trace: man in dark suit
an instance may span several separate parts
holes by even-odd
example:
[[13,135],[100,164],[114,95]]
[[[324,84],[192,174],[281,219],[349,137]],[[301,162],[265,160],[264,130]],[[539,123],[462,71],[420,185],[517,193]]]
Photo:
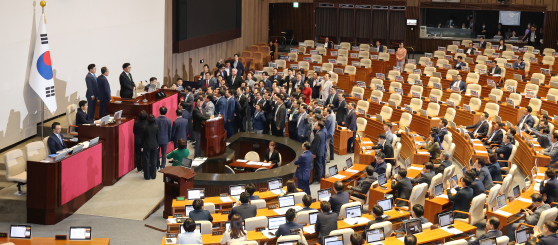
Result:
[[[378,135],[378,144],[371,148],[375,150],[378,149],[384,154],[385,158],[394,158],[394,154],[393,149],[391,145],[386,143],[386,135],[383,133]],[[394,162],[395,161],[391,160],[387,160],[387,162],[391,163],[393,166]]]
[[332,116],[333,110],[331,107],[324,107],[324,111],[323,114],[325,118],[326,122],[326,128],[327,137],[326,141],[328,153],[329,155],[326,156],[326,162],[328,163],[332,160],[334,160],[334,147],[333,138],[335,131],[335,120],[333,114]]
[[438,141],[440,143],[444,141],[444,138],[447,133],[448,133],[447,129],[447,125],[448,121],[444,118],[442,118],[439,123],[436,133],[437,133]]
[[197,103],[195,108],[194,109],[192,114],[193,122],[193,132],[196,143],[195,144],[195,157],[201,157],[201,122],[214,118],[214,116],[213,115],[209,116],[203,115],[201,111],[202,111],[203,100],[200,98],[198,98],[196,103]]
[[121,88],[120,93],[121,98],[132,98],[136,89],[132,76],[130,73],[131,69],[131,67],[130,63],[124,63],[122,67],[123,67],[123,71],[120,75],[119,80]]
[[483,182],[478,179],[476,179],[477,174],[476,170],[472,169],[468,169],[465,174],[470,177],[473,181],[470,186],[473,190],[473,197],[475,197],[478,195],[485,193],[486,190],[483,184]]
[[312,147],[309,142],[303,142],[302,147],[303,153],[296,159],[294,163],[297,167],[295,174],[298,180],[298,188],[305,192],[309,195],[311,195],[309,186],[309,182],[311,171],[312,157],[312,153],[308,150]]
[[366,176],[364,179],[360,180],[359,181],[357,186],[353,186],[349,185],[348,188],[349,189],[359,193],[354,193],[351,195],[357,198],[362,199],[366,198],[361,194],[367,194],[373,182],[377,181],[377,176],[374,175],[374,169],[371,165],[367,165],[365,168]]
[[88,67],[89,73],[87,74],[85,79],[87,88],[86,95],[87,100],[89,109],[90,109],[87,114],[88,119],[93,120],[95,117],[96,103],[99,96],[97,95],[99,94],[98,90],[97,79],[95,74],[96,72],[96,68],[95,64],[89,64]]
[[413,179],[411,179],[411,183],[413,184],[417,184],[426,183],[429,187],[432,179],[435,175],[434,167],[433,163],[429,162],[426,162],[424,165],[424,170],[421,174],[420,177]]
[[487,72],[488,75],[491,76],[497,75],[501,75],[501,68],[497,66],[496,62],[494,60],[492,63],[491,61],[490,67]]
[[210,87],[215,88],[219,86],[217,81],[218,80],[214,78],[212,79],[210,72],[206,72],[205,79],[202,77],[200,77],[197,83],[200,88],[208,88]]
[[[397,175],[395,175],[392,181],[391,185],[393,190],[397,191],[397,196],[395,197],[402,199],[410,200],[412,189],[413,187],[409,178],[406,177],[407,173],[407,169],[400,169]],[[400,207],[406,205],[408,205],[408,203],[403,201],[399,201],[395,204]]]
[[224,118],[226,123],[227,109],[227,100],[225,97],[226,92],[224,90],[220,90],[216,99],[217,102],[215,104],[215,116],[222,115]]
[[183,110],[179,109],[176,110],[177,119],[173,122],[171,138],[174,143],[174,148],[177,149],[178,147],[178,140],[181,139],[187,140],[189,122],[187,121],[189,120],[182,117],[183,113]]
[[109,75],[109,71],[107,67],[102,67],[101,70],[102,75],[100,75],[97,79],[99,100],[100,102],[99,114],[99,118],[105,117],[106,113],[106,109],[107,103],[111,101],[111,91],[109,83],[107,77]]
[[225,129],[227,132],[227,139],[231,137],[235,134],[234,125],[234,119],[235,107],[236,105],[235,100],[232,95],[232,90],[226,90],[225,93],[226,100],[227,114],[225,118]]
[[[159,143],[158,140],[159,133],[159,129],[156,123],[156,120],[153,114],[150,114],[147,120],[148,124],[144,128],[142,139],[143,143],[143,155],[144,159],[143,164],[144,177],[146,180],[155,179],[156,177],[156,170],[157,164]],[[162,155],[166,156],[166,152]]]
[[349,203],[350,196],[348,192],[343,191],[344,187],[343,183],[337,180],[334,184],[334,190],[335,194],[330,197],[329,202],[331,205],[331,211],[336,213],[339,214],[342,205],[348,203]]
[[319,182],[319,181],[325,174],[325,156],[326,146],[325,148],[326,141],[326,137],[325,133],[322,129],[326,126],[321,122],[316,122],[315,127],[316,133],[312,141],[310,150],[313,156],[314,160],[314,165],[315,175],[314,179]]
[[318,240],[320,244],[324,244],[323,239],[324,237],[329,235],[331,231],[338,229],[337,223],[338,219],[338,212],[331,212],[331,204],[326,201],[321,201],[320,205],[321,213],[317,215],[315,226],[315,230],[318,234]]
[[524,40],[525,42],[526,38],[529,46],[533,46],[536,49],[538,49],[542,35],[543,34],[537,34],[536,31],[536,26],[534,25],[532,25],[530,30],[522,39],[523,42]]
[[290,138],[294,140],[297,140],[297,125],[299,114],[300,116],[299,107],[300,105],[298,100],[292,100],[291,105],[291,106],[288,110],[287,119],[288,117],[289,138]]
[[329,106],[327,105],[332,104],[334,108],[337,108],[339,105],[339,98],[336,92],[336,87],[332,87],[331,86],[329,95],[327,98],[324,103],[324,106]]
[[319,78],[319,72],[315,71],[314,71],[313,75],[308,81],[312,90],[312,98],[319,98],[320,86],[321,85],[319,85],[321,81]]
[[534,230],[535,232],[534,236],[539,238],[537,245],[552,245],[558,243],[558,234],[555,233],[558,231],[558,225],[554,221],[548,220],[543,224],[543,228],[541,232],[539,229],[536,225]]
[[477,172],[477,174],[479,181],[483,183],[484,187],[486,190],[490,190],[494,185],[489,171],[488,168],[485,163],[485,159],[481,157],[478,157],[474,167]]
[[143,156],[142,158],[143,151],[142,153],[143,143],[142,138],[144,134],[145,128],[147,124],[147,116],[148,116],[145,110],[142,110],[139,114],[139,118],[135,120],[133,127],[134,140],[135,166],[138,172],[143,171],[142,162]]
[[278,70],[277,68],[273,68],[273,73],[269,78],[269,79],[272,83],[276,81],[278,84],[278,86],[282,86],[283,83],[282,78],[279,74],[278,76]]
[[457,70],[461,70],[463,66],[464,68],[466,65],[466,63],[462,61],[462,60],[461,56],[458,56],[456,62],[455,60],[454,69]]
[[499,229],[500,221],[498,217],[492,216],[486,220],[486,233],[482,235],[475,240],[468,243],[468,245],[479,245],[479,241],[480,241],[487,238],[497,238],[502,236],[502,232]]
[[470,55],[474,55],[474,52],[477,50],[473,47],[473,43],[472,42],[470,43],[469,44],[468,48],[465,49],[464,54]]
[[[366,226],[365,230],[369,228],[370,226],[374,224],[379,223],[386,221],[389,221],[387,215],[384,215],[384,211],[382,207],[381,206],[376,204],[377,205],[374,205],[371,212],[374,219],[368,222]],[[366,233],[364,232],[363,231],[363,236],[366,237]]]
[[[86,112],[88,109],[88,102],[86,101],[80,101],[79,103],[79,107],[76,113],[76,125],[89,124],[90,124],[94,123],[94,119],[89,119],[86,113]],[[78,128],[75,128],[76,132],[78,131]]]
[[239,62],[239,56],[238,54],[234,54],[234,61],[230,62],[232,63],[232,68],[237,69],[237,72],[238,70],[240,76],[244,75],[245,73],[245,69],[243,64],[240,60]]
[[274,114],[274,119],[275,120],[271,121],[272,126],[272,135],[283,137],[284,135],[286,113],[286,109],[283,100],[284,100],[281,94],[276,94],[275,96],[276,108]]
[[256,188],[254,184],[252,183],[250,183],[246,185],[246,192],[249,193],[250,197],[250,200],[258,200],[261,198],[257,195],[254,195],[254,194],[256,190]]
[[540,192],[545,198],[545,203],[549,204],[554,202],[558,202],[558,181],[556,178],[556,173],[553,168],[548,168],[545,172],[545,176],[544,181],[541,181],[540,186]]
[[172,123],[170,119],[165,116],[167,112],[167,107],[163,106],[159,108],[160,116],[156,119],[156,123],[159,129],[158,132],[158,140],[160,152],[162,158],[161,162],[158,162],[157,168],[159,169],[165,167],[166,163],[167,145],[171,141],[172,137]]
[[384,159],[385,159],[385,154],[381,152],[377,152],[375,157],[375,161],[370,163],[371,166],[373,166],[375,170],[374,170],[378,176],[384,174],[385,174],[387,166],[387,165]]
[[473,132],[468,132],[468,133],[471,138],[475,138],[477,136],[486,136],[488,132],[489,125],[488,124],[489,122],[485,120],[489,117],[489,116],[487,112],[482,112],[484,113],[481,113],[479,121],[476,124],[467,126],[464,128],[469,129],[474,129]]
[[[513,137],[510,133],[506,133],[508,134],[504,135],[503,141],[501,145],[493,150],[492,151],[497,154],[498,160],[508,160],[510,156],[513,149],[513,145],[510,140],[514,138]],[[501,166],[506,166],[507,168],[507,163],[503,162],[500,162]]]
[[[447,182],[447,187],[448,187],[447,191],[448,199],[453,202],[453,207],[449,210],[452,212],[456,210],[468,213],[470,208],[471,202],[473,198],[473,190],[470,186],[472,183],[472,179],[468,176],[464,176],[462,179],[462,187],[456,187],[455,189],[457,192],[454,196],[449,188],[451,185],[449,179]],[[453,218],[467,218],[469,215],[461,213],[456,213]],[[458,185],[455,182],[454,185]]]
[[310,207],[312,203],[313,200],[311,196],[307,194],[302,197],[302,201],[304,208],[296,212],[299,213],[297,212],[309,211],[315,211],[317,212],[319,210]]
[[380,42],[381,41],[376,41],[375,45],[373,45],[373,48],[377,48],[377,52],[380,53],[384,52],[383,51],[383,47]]
[[257,215],[257,207],[258,206],[249,204],[250,196],[247,192],[244,192],[240,194],[239,200],[235,203],[228,216],[229,221],[234,214],[239,214],[243,220],[254,217]]
[[479,45],[479,49],[485,49],[488,47],[486,46],[487,44],[484,39],[484,37],[480,37]]
[[466,86],[467,86],[465,81],[462,81],[462,76],[461,74],[457,74],[456,76],[456,80],[452,81],[452,82],[449,87],[450,90],[451,88],[452,92],[454,87],[455,87],[459,88],[459,92],[461,92],[461,93],[466,91]]
[[194,200],[192,205],[194,209],[195,210],[190,211],[188,217],[193,219],[195,221],[207,221],[212,222],[213,218],[209,211],[205,210],[204,207],[204,201],[201,199],[197,199],[195,200]]
[[233,68],[231,74],[229,81],[228,80],[229,87],[232,91],[236,91],[237,88],[241,86],[242,81],[242,77],[237,74],[237,69],[235,68]]
[[357,131],[356,122],[356,113],[354,109],[355,105],[355,103],[354,102],[350,102],[347,106],[347,111],[348,111],[345,123],[345,125],[352,133],[353,134],[351,138],[349,138],[347,148],[347,152],[350,153],[354,153],[354,144],[356,136],[356,129]]
[[295,209],[294,208],[290,208],[285,212],[286,223],[279,226],[279,227],[275,234],[276,237],[291,235],[290,230],[294,229],[299,230],[297,229],[301,229],[304,227],[300,224],[296,223],[296,219],[297,213]]
[[329,38],[327,37],[325,37],[324,44],[324,48],[327,49],[333,49],[334,47],[334,46],[333,42],[329,41]]
[[300,106],[299,107],[299,113],[296,126],[297,134],[297,141],[302,142],[306,142],[309,136],[310,132],[310,128],[311,126],[306,118],[308,114],[307,113],[308,106],[306,105],[302,105]]
[[533,109],[529,106],[528,106],[523,110],[523,114],[519,121],[518,125],[517,123],[517,128],[521,129],[523,131],[526,129],[525,125],[527,125],[532,128],[534,124],[534,120],[531,114],[532,110]]
[[337,125],[340,126],[344,126],[345,124],[345,120],[347,113],[347,104],[345,100],[346,95],[341,93],[339,93],[338,96],[339,104],[337,105],[339,106],[334,109],[336,116]]
[[503,123],[495,123],[493,127],[493,130],[490,136],[487,137],[489,138],[483,138],[483,142],[484,140],[486,145],[495,144],[501,144],[503,141],[503,131],[500,129],[503,127]]
[[56,154],[56,152],[67,148],[67,147],[64,141],[64,138],[61,133],[61,127],[60,123],[56,122],[52,123],[52,128],[53,132],[49,137],[47,144],[49,148],[50,154]]
[[266,119],[264,113],[261,109],[262,108],[262,104],[256,104],[256,111],[253,118],[253,124],[254,132],[258,134],[262,134],[263,132]]

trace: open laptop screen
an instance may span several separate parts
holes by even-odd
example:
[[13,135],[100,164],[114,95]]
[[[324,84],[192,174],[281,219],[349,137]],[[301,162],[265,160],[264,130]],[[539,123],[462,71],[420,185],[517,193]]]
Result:
[[387,183],[386,175],[384,174],[380,175],[378,177],[378,184],[381,186]]
[[282,179],[276,179],[272,180],[269,180],[268,183],[268,190],[271,191],[273,190],[282,188]]
[[245,192],[246,185],[242,184],[243,185],[231,185],[230,188],[230,196],[238,196],[242,193]]
[[361,217],[362,215],[362,211],[361,213],[362,208],[361,205],[357,205],[359,206],[354,206],[346,208],[346,217],[348,218]]
[[353,166],[353,162],[351,157],[347,159],[346,162],[347,168],[351,168]]
[[441,184],[436,185],[435,188],[435,196],[438,196],[444,194],[443,184],[439,183]]
[[369,243],[383,241],[385,240],[384,233],[383,229],[371,229],[365,231],[366,237],[367,242]]
[[293,195],[289,195],[287,196],[279,197],[278,200],[279,208],[294,206],[295,204],[294,197]]
[[376,203],[380,206],[381,206],[384,212],[388,211],[392,209],[392,199],[389,198],[387,199],[380,200]]
[[269,218],[268,221],[268,229],[270,230],[274,230],[279,228],[279,226],[286,223],[286,219],[283,215],[283,217],[279,217]]
[[310,225],[314,225],[315,224],[317,219],[317,214],[318,216],[319,212],[313,212],[315,213],[310,213],[309,216]]
[[443,227],[448,226],[454,224],[453,213],[451,212],[447,212],[439,215],[439,221],[440,227]]
[[525,243],[529,238],[530,237],[528,231],[529,233],[529,228],[525,228],[523,229],[517,230],[515,231],[516,243],[521,244]]
[[328,201],[331,196],[331,188],[325,188],[327,189],[322,189],[318,191],[318,200],[321,201],[323,200]]
[[70,227],[69,240],[91,240],[91,227]]
[[11,225],[10,230],[10,238],[15,238],[30,239],[31,237],[31,226],[27,225]]
[[203,188],[195,188],[193,189],[189,189],[188,192],[188,200],[204,199],[205,195],[204,193],[205,189]]
[[413,219],[405,222],[406,233],[407,235],[412,234],[421,233],[422,231],[422,227],[421,220],[419,219]]

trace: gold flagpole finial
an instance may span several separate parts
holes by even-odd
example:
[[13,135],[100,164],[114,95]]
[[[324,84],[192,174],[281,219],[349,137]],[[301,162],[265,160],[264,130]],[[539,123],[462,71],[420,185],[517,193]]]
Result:
[[41,1],[40,4],[43,8],[46,6],[46,1]]

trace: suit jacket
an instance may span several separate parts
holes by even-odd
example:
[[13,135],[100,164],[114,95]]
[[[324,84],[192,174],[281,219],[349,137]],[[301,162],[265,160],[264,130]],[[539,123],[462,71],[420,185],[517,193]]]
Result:
[[[411,195],[413,186],[412,185],[410,179],[406,177],[399,179],[399,181],[393,180],[391,185],[393,190],[397,191],[397,193],[396,198],[407,199],[405,200],[410,200]],[[398,201],[397,205],[399,206],[403,205],[407,202],[399,201]]]
[[135,83],[134,83],[132,75],[128,76],[124,71],[119,75],[119,80],[121,88],[120,92],[121,98],[132,98],[134,94]]
[[355,186],[351,187],[351,190],[366,194],[369,190],[373,183],[373,182],[377,181],[377,177],[373,175],[371,176],[369,176],[360,181],[359,182],[357,186]]
[[[524,130],[525,128],[525,124],[529,125],[530,128],[533,128],[534,122],[534,120],[530,113],[527,116],[523,115],[519,121],[517,125],[518,126],[524,120],[525,120],[523,124],[521,129]],[[526,118],[526,119],[523,118],[527,117]]]
[[66,144],[65,144],[63,135],[61,133],[60,136],[63,139],[61,140],[59,139],[56,134],[52,133],[47,141],[47,144],[49,148],[51,154],[56,154],[57,151],[62,150],[67,148]]
[[493,144],[501,144],[503,141],[503,131],[501,130],[497,130],[499,131],[493,131],[491,135],[489,136],[488,136],[487,140],[490,140],[490,143]]
[[317,217],[315,225],[315,232],[317,232],[319,236],[319,243],[324,245],[323,241],[323,237],[327,236],[329,235],[331,231],[339,229],[338,228],[337,224],[338,218],[338,213],[334,212],[330,212],[326,213],[321,213],[317,215]]
[[325,128],[327,133],[327,138],[333,137],[335,130],[335,124],[333,116],[331,114],[326,117],[326,124]]
[[237,74],[234,78],[234,82],[233,80],[233,76],[229,77],[228,82],[230,89],[233,89],[236,93],[236,89],[241,86],[241,84],[243,81],[241,76]]
[[554,178],[548,180],[546,184],[542,180],[540,183],[540,194],[546,194],[548,199],[544,202],[547,203],[558,202],[558,181],[555,176]]
[[551,235],[541,237],[538,242],[537,245],[552,245],[558,243],[558,234],[549,234]]
[[488,165],[488,167],[491,177],[493,181],[503,181],[503,179],[501,173],[501,167],[499,163],[498,162]]
[[490,174],[490,172],[487,166],[483,166],[478,172],[478,178],[483,184],[485,189],[489,190],[490,189],[494,186],[494,184]]
[[470,50],[469,56],[470,55],[474,55],[474,52],[477,50],[474,48],[467,48],[464,50],[464,54],[467,54],[468,51]]
[[297,214],[298,212],[309,211],[318,211],[318,210],[313,208],[307,207],[302,207],[304,208],[298,211],[297,210]]
[[384,162],[380,164],[378,164],[375,162],[377,160],[373,160],[375,161],[371,163],[371,165],[373,165],[375,173],[378,175],[380,175],[385,174],[387,166],[387,164],[384,160]]
[[231,123],[234,119],[235,105],[235,100],[232,96],[230,97],[225,99],[227,103],[227,115],[225,119],[226,119],[225,123],[229,121],[230,119]]
[[556,163],[554,162],[558,161],[558,145],[552,147],[552,143],[548,148],[544,149],[544,154],[550,156],[551,158],[551,163]]
[[378,49],[378,53],[382,53],[383,51],[383,46],[382,45],[378,46],[374,45],[371,47],[376,48]]
[[97,78],[98,92],[98,100],[102,102],[107,102],[111,101],[111,92],[110,85],[106,76],[102,75],[101,75]]
[[214,89],[219,86],[219,85],[216,78],[209,79],[209,82],[208,79],[203,79],[201,76],[200,78],[197,83],[198,83],[198,87],[203,88],[201,87],[209,88],[207,87],[212,87]]
[[278,163],[280,159],[279,158],[279,154],[277,150],[274,150],[272,154],[271,152],[271,157],[269,156],[270,154],[270,149],[268,148],[265,153],[264,155],[264,159],[265,161],[269,161],[274,163]]
[[435,175],[436,174],[435,171],[431,170],[431,172],[425,173],[421,173],[421,176],[417,178],[413,179],[411,179],[411,183],[414,184],[416,184],[427,183],[428,187],[430,184],[432,179]]
[[245,68],[243,64],[240,60],[237,62],[236,63],[236,67],[235,64],[234,59],[231,63],[231,67],[237,69],[237,75],[241,75],[240,76],[244,75],[245,71]]
[[530,30],[527,35],[521,40],[525,41],[523,40],[527,39],[529,47],[530,46],[535,46],[539,44],[542,36],[543,35],[539,33],[535,33],[535,42],[532,42],[531,40],[531,36],[532,32]]
[[205,106],[203,109],[203,115],[206,116],[210,117],[211,115],[215,115],[215,107],[213,103],[214,102],[209,101]]
[[310,125],[306,119],[305,116],[306,118],[307,113],[301,114],[299,112],[298,118],[296,123],[297,136],[300,136],[309,137]]
[[458,192],[454,195],[452,194],[450,189],[447,190],[448,199],[453,202],[453,206],[450,210],[453,212],[455,210],[463,211],[468,213],[470,208],[471,202],[474,196],[474,194],[473,189],[469,187],[465,187],[461,188],[456,186],[456,191]]
[[216,103],[215,112],[215,116],[216,116],[220,114],[224,116],[225,121],[226,123],[227,107],[227,103],[226,98],[222,96],[223,97],[218,98]]
[[501,47],[501,51],[506,51],[506,45],[498,45],[498,49],[499,51]]
[[339,214],[341,207],[344,204],[349,203],[350,194],[347,192],[342,191],[335,194],[330,197],[329,201],[331,205],[331,211],[335,213]]
[[157,118],[155,123],[157,124],[159,128],[158,135],[158,141],[160,145],[165,145],[169,143],[171,141],[172,137],[172,124],[171,120],[163,115],[162,115]]
[[254,217],[257,215],[257,206],[246,203],[242,203],[242,204],[231,209],[231,211],[228,216],[228,219],[229,221],[234,214],[239,214],[243,220]]
[[309,150],[305,151],[300,155],[298,157],[293,164],[298,165],[298,166],[295,173],[295,177],[300,180],[304,180],[306,181],[310,179],[311,168],[312,160],[312,154]]
[[[459,84],[459,88],[460,92],[465,92],[466,90],[466,82],[462,80],[461,80]],[[457,85],[457,80],[455,80],[450,84],[449,88],[452,89],[452,88],[456,83]]]
[[142,139],[144,133],[145,127],[148,123],[146,120],[135,120],[133,128],[134,139],[134,143],[137,145],[143,146]]
[[475,130],[472,132],[474,133],[476,129],[476,132],[476,133],[481,136],[486,136],[488,132],[488,128],[489,128],[488,122],[479,120],[476,124],[467,126],[464,128],[469,129],[474,128]]
[[533,210],[533,214],[526,217],[525,219],[525,223],[535,226],[538,222],[541,215],[543,211],[547,210],[551,208],[549,204],[546,203],[538,207]]
[[287,222],[287,223],[280,225],[278,229],[275,234],[276,237],[285,236],[290,235],[290,230],[293,229],[297,229],[295,230],[302,229],[303,227],[303,226],[295,222]]
[[351,113],[350,111],[346,118],[346,127],[354,132],[357,128],[356,127],[356,114],[354,110],[353,109]]
[[201,130],[201,122],[208,120],[211,117],[203,115],[198,107],[195,107],[193,111],[192,117],[193,125],[193,131],[196,132],[200,132]]
[[[180,138],[181,139],[187,140],[188,130],[188,120],[182,117],[178,117],[173,123],[172,128],[172,132],[171,137],[172,141],[176,144]],[[174,146],[177,147],[177,145]]]
[[430,158],[433,159],[437,158],[439,157],[441,153],[440,146],[438,143],[439,142],[430,142],[430,143],[426,145],[425,149],[430,153]]
[[250,200],[260,200],[260,197],[257,195],[252,195],[251,197],[250,195]]
[[[87,124],[89,124],[94,123],[94,119],[88,119],[87,116],[86,112],[85,112],[79,108],[78,109],[76,113],[76,125]],[[77,127],[76,130],[77,132]]]
[[511,154],[513,147],[514,146],[510,143],[506,145],[502,143],[498,148],[493,151],[499,155],[499,154],[503,154],[504,156],[505,157],[501,158],[498,156],[499,161],[500,160],[508,160]]
[[466,64],[467,63],[463,62],[460,63],[456,61],[454,65],[454,69],[456,70],[460,70],[463,68],[460,68],[466,66]]
[[320,84],[321,80],[317,79],[318,80],[314,80],[314,78],[309,78],[308,81],[312,90],[312,98],[319,98],[320,88],[321,85]]
[[[372,147],[372,149],[379,149],[385,154],[385,158],[394,158],[394,154],[392,146],[389,144],[385,143],[382,145],[383,144],[378,144]],[[391,162],[393,166],[393,160],[387,160],[387,162]]]
[[[334,47],[334,45],[332,41],[328,41],[330,42],[324,42],[324,48],[327,49],[333,49]],[[327,43],[327,47],[326,45]]]
[[273,83],[276,79],[278,84],[278,85],[282,85],[283,81],[282,83],[282,77],[280,75],[274,76],[276,75],[271,75],[268,80],[269,80]]
[[320,99],[324,100],[329,97],[330,90],[333,85],[331,80],[326,81],[322,79],[320,83],[321,89],[319,93],[320,96],[319,97]]
[[280,128],[281,130],[285,128],[286,109],[284,104],[282,104],[277,108],[276,113],[277,114],[273,114],[276,127]]
[[94,101],[96,101],[98,98],[98,88],[97,79],[91,73],[87,73],[86,77],[85,79],[87,88],[86,95],[89,101],[90,98],[91,100],[91,96],[94,96],[95,97]]
[[213,217],[212,216],[208,210],[193,210],[189,213],[188,217],[192,218],[195,221],[208,221],[212,222],[213,221]]
[[256,113],[253,118],[253,126],[254,130],[262,130],[264,129],[264,125],[266,121],[265,115],[264,115],[263,111],[259,111],[261,112],[256,112]]
[[314,138],[311,143],[311,147],[310,151],[313,152],[311,153],[317,157],[323,156],[325,154],[324,149],[325,144],[326,140],[325,133],[322,131],[320,131],[315,134]]
[[485,193],[485,188],[481,181],[477,179],[475,179],[472,183],[470,187],[473,189],[473,196],[476,197],[478,195]]
[[346,107],[347,103],[346,100],[342,100],[344,101],[339,102],[338,107],[337,106],[334,110],[336,115],[337,125],[342,125],[342,122],[344,122],[346,117],[347,111]]
[[486,41],[481,43],[479,41],[479,48],[482,49],[486,49],[486,45],[487,45]]
[[480,241],[487,238],[496,238],[502,236],[502,232],[499,230],[491,230],[486,233],[481,235],[480,237],[475,240],[468,243],[468,245],[479,245],[479,241]]
[[[438,128],[437,135],[440,143],[441,142],[443,141],[445,136],[448,132],[446,127],[442,127],[444,128]],[[445,149],[448,150],[450,149]]]
[[[337,108],[339,106],[339,102],[338,95],[336,94],[329,94],[329,95],[324,103],[325,107],[326,106],[330,104],[333,104],[334,108]],[[332,98],[333,96],[333,100]]]
[[501,68],[497,66],[495,67],[490,67],[487,72],[489,76],[490,75],[493,76],[491,75],[501,74]]
[[144,150],[154,150],[159,148],[158,136],[159,134],[159,129],[156,123],[152,123],[154,124],[148,124],[144,127],[142,139],[143,146]]

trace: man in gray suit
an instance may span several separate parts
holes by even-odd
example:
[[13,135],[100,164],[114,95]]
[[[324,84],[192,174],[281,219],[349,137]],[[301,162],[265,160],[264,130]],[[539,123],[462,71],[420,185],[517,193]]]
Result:
[[558,139],[558,133],[554,132],[553,131],[550,138],[551,146],[543,150],[540,150],[540,153],[551,157],[551,161],[549,166],[553,166],[558,160],[558,143],[557,145]]
[[[479,245],[479,241],[480,241],[487,238],[496,238],[502,236],[502,232],[498,229],[500,224],[500,220],[497,217],[493,216],[486,220],[486,233],[481,235],[479,238],[473,241],[468,243],[468,245]],[[508,236],[510,235],[508,232]]]
[[513,224],[508,227],[508,231],[507,235],[511,241],[515,241],[515,235],[514,231],[519,227],[520,223],[525,223],[533,226],[537,225],[537,224],[542,213],[544,211],[551,208],[549,204],[544,203],[543,196],[539,193],[534,193],[530,196],[532,201],[533,210],[527,209],[523,209],[523,213],[525,214],[525,219],[518,220]]
[[490,172],[487,166],[486,166],[484,158],[480,157],[478,157],[474,167],[477,172],[477,175],[480,182],[483,183],[485,190],[490,190],[494,185]]
[[174,143],[174,148],[177,149],[178,147],[178,140],[181,139],[187,140],[188,130],[189,121],[183,117],[182,116],[183,112],[180,108],[176,110],[177,119],[173,122],[172,131],[172,136],[171,138]]
[[96,107],[96,102],[98,98],[98,91],[97,78],[95,75],[96,71],[96,67],[95,64],[91,64],[87,66],[89,71],[85,78],[87,87],[86,96],[88,104],[87,117],[88,120],[94,120],[95,113]]
[[257,207],[254,205],[249,204],[250,196],[251,195],[247,192],[243,192],[240,196],[239,201],[236,202],[231,210],[230,214],[228,215],[228,219],[230,220],[234,214],[239,214],[243,220],[254,217],[257,215]]
[[321,212],[323,213],[318,214],[315,225],[315,230],[318,234],[319,243],[324,245],[323,238],[329,235],[332,230],[337,230],[338,228],[337,224],[338,218],[338,213],[334,212],[331,212],[331,207],[330,203],[326,201],[322,201],[320,204]]
[[215,109],[215,107],[212,101],[213,101],[213,96],[212,94],[208,94],[204,99],[205,104],[206,103],[204,108],[203,109],[203,115],[208,117],[214,115]]
[[293,208],[289,208],[291,209],[288,209],[285,215],[286,221],[286,223],[279,226],[279,227],[275,234],[276,237],[291,235],[290,230],[293,229],[301,229],[304,227],[300,224],[296,223],[296,219],[297,213],[295,209]]
[[194,97],[195,97],[193,93],[191,93],[191,89],[192,90],[190,86],[186,86],[184,90],[185,95],[184,96],[184,101],[189,104],[193,103],[194,101]]
[[392,145],[393,139],[393,133],[391,132],[392,126],[391,122],[385,122],[383,126],[383,128],[385,132],[386,137],[385,144]]
[[286,125],[285,121],[286,115],[286,110],[285,106],[283,102],[284,99],[282,95],[278,94],[275,94],[274,99],[275,97],[275,106],[276,108],[273,115],[273,119],[271,122],[271,129],[272,135],[282,137],[284,136],[284,130]]
[[165,168],[166,162],[167,146],[170,141],[172,137],[172,123],[170,119],[165,117],[168,109],[164,106],[159,108],[160,116],[156,119],[156,123],[158,126],[158,141],[160,153],[162,156],[160,163],[159,161],[157,167],[158,169]]

